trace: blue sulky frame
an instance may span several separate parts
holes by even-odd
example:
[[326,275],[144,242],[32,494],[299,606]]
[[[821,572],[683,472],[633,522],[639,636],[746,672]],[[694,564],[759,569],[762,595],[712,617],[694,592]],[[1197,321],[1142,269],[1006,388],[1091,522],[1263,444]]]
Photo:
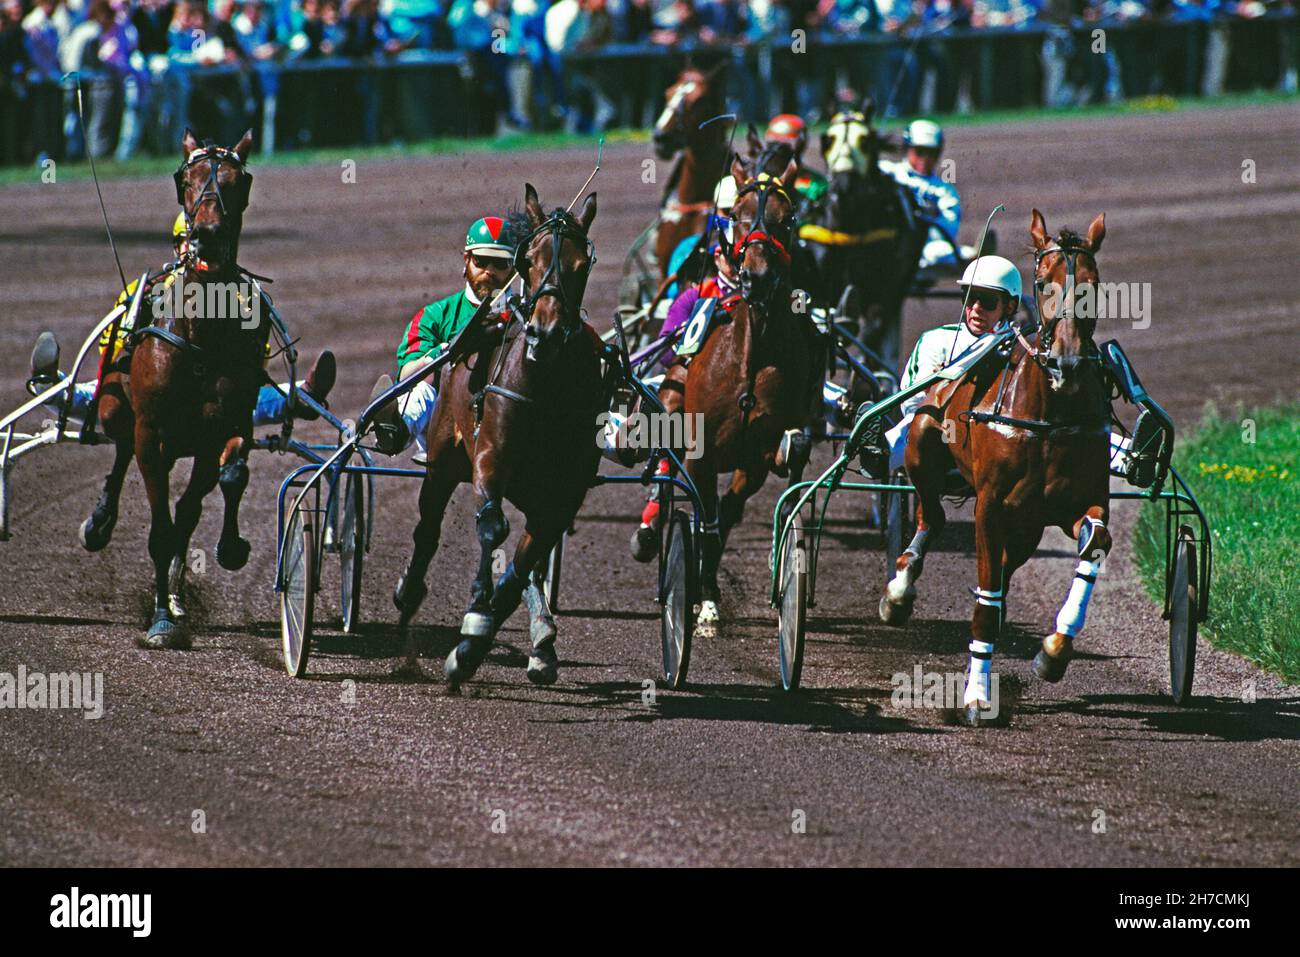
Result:
[[[807,577],[806,606],[815,606],[819,546],[830,499],[837,490],[905,495],[916,492],[910,484],[883,482],[845,482],[843,478],[860,449],[865,424],[897,408],[907,398],[925,390],[940,379],[955,378],[951,366],[904,391],[893,394],[861,411],[841,455],[816,479],[799,483],[783,491],[773,511],[773,545],[768,559],[771,572],[770,606],[782,608],[782,561],[788,538],[799,517],[806,514],[812,519],[799,526],[808,536],[805,555]],[[1154,414],[1167,429],[1168,440],[1162,444],[1154,483],[1148,490],[1111,490],[1110,498],[1164,503],[1165,511],[1165,599],[1162,617],[1169,621],[1175,614],[1177,549],[1184,540],[1196,548],[1195,606],[1193,611],[1195,622],[1204,622],[1208,616],[1213,547],[1209,524],[1191,489],[1170,463],[1173,443],[1173,425],[1167,414],[1139,385],[1131,391],[1134,403]],[[1190,691],[1190,665],[1185,688],[1174,690],[1175,700],[1181,703]],[[1122,478],[1123,473],[1113,468],[1111,474]],[[1194,630],[1190,655],[1194,661]]]

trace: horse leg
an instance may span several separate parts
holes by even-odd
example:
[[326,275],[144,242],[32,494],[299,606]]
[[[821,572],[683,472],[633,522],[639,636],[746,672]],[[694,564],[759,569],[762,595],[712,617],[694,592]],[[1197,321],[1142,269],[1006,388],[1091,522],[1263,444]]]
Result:
[[400,614],[400,625],[405,626],[413,619],[428,592],[425,578],[429,566],[439,546],[441,527],[447,506],[458,481],[445,470],[431,468],[422,482],[419,498],[419,520],[413,533],[414,549],[408,565],[399,578],[393,593],[393,602]]
[[[475,516],[477,536],[480,544],[480,563],[471,588],[471,601],[463,620],[461,634],[465,637],[446,659],[444,673],[454,688],[471,678],[488,653],[495,633],[492,580],[494,552],[509,537],[509,523],[504,513],[500,494],[493,483],[479,482],[476,486],[481,504]],[[503,581],[514,593],[515,608],[523,588],[523,582],[509,570],[510,577],[503,576]],[[503,604],[510,598],[506,595]]]
[[1084,516],[1075,523],[1071,530],[1076,537],[1080,559],[1067,597],[1057,616],[1055,632],[1043,640],[1041,649],[1034,659],[1034,670],[1039,677],[1050,682],[1060,681],[1064,675],[1073,652],[1072,642],[1084,626],[1087,608],[1096,579],[1112,544],[1111,537],[1106,527],[1107,508],[1097,505],[1089,508]]
[[972,615],[968,677],[963,702],[965,721],[972,726],[979,726],[997,717],[992,710],[990,682],[992,656],[1001,626],[1004,607],[1003,577],[1004,517],[1001,501],[993,489],[977,496],[975,513],[978,586],[975,592],[976,604]]
[[142,648],[152,649],[188,647],[189,640],[169,609],[169,566],[177,551],[176,532],[169,501],[169,480],[172,463],[165,458],[158,438],[137,426],[136,460],[144,482],[151,514],[148,550],[155,569],[155,607],[149,630],[137,642]]
[[542,589],[534,573],[546,559],[572,520],[571,514],[569,521],[557,523],[550,517],[537,528],[527,527],[516,548],[512,564],[496,585],[492,601],[495,621],[498,627],[518,604],[515,581],[526,583],[522,596],[528,610],[531,651],[526,672],[528,679],[535,684],[552,685],[558,677],[558,657],[554,648],[558,630]]
[[114,462],[110,472],[106,478],[102,492],[92,513],[80,527],[79,538],[84,548],[92,552],[98,551],[108,545],[118,519],[119,499],[126,474],[134,454],[133,443],[128,438],[116,440]]
[[896,560],[895,573],[887,585],[879,605],[880,619],[887,624],[902,626],[910,617],[916,595],[916,582],[922,574],[925,555],[946,523],[941,497],[948,459],[936,453],[942,450],[941,433],[938,428],[925,428],[915,443],[909,442],[905,462],[918,498],[916,514],[917,530],[911,542]]
[[717,577],[723,546],[720,525],[717,485],[718,476],[711,462],[706,457],[686,461],[686,470],[699,492],[703,509],[703,532],[701,540],[700,607],[697,617],[696,637],[713,638],[717,633],[719,590]]
[[222,530],[216,549],[216,556],[219,565],[226,570],[235,571],[245,566],[251,550],[250,543],[239,535],[239,507],[250,476],[245,455],[245,440],[240,435],[228,440],[220,457],[218,478],[225,506]]
[[218,456],[214,449],[211,453],[195,455],[189,483],[185,491],[176,502],[174,519],[176,550],[169,567],[168,584],[168,606],[173,616],[178,619],[186,617],[184,605],[185,582],[190,541],[201,516],[203,500],[217,483],[219,474],[217,463]]

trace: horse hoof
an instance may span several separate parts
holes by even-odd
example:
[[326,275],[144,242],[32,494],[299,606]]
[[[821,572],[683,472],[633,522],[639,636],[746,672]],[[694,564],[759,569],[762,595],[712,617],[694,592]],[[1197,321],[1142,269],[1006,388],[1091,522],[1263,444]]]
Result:
[[913,606],[913,599],[909,597],[898,603],[892,602],[887,595],[882,597],[879,606],[879,617],[883,623],[893,626],[902,626],[908,621],[911,615]]
[[182,619],[187,617],[187,612],[179,595],[171,594],[168,600],[168,608],[173,618]]
[[90,552],[97,552],[109,544],[117,519],[117,515],[111,515],[100,524],[96,524],[96,515],[92,514],[81,526],[79,532],[79,539],[83,547]]
[[251,551],[251,545],[247,540],[241,537],[236,537],[233,541],[219,540],[216,550],[217,561],[222,568],[229,571],[236,571],[242,569],[246,564]]
[[528,662],[526,673],[530,682],[537,685],[545,686],[554,684],[558,676],[558,657],[555,652],[553,639],[539,645],[535,644]]
[[405,571],[399,579],[393,594],[393,603],[402,616],[402,623],[407,623],[416,614],[428,592],[427,587],[422,579],[411,580]]
[[648,563],[658,555],[659,547],[659,534],[652,526],[641,525],[634,533],[631,540],[631,554],[635,561],[642,563]]
[[477,640],[466,638],[447,657],[444,668],[444,674],[453,688],[471,679],[486,656],[491,644],[490,640],[481,639]]
[[720,613],[717,603],[711,600],[703,600],[699,606],[696,618],[696,627],[694,631],[694,637],[709,639],[717,637],[720,620]]
[[963,725],[973,728],[992,726],[993,721],[989,714],[990,706],[983,702],[973,702],[965,705],[961,716]]
[[1048,655],[1045,650],[1041,650],[1034,656],[1033,663],[1034,671],[1038,677],[1050,683],[1057,683],[1065,676],[1069,661],[1069,655],[1055,656]]
[[145,635],[137,639],[138,646],[150,650],[172,649],[177,650],[188,650],[191,646],[189,637],[177,622],[173,621],[167,609],[158,609],[155,613],[153,621]]

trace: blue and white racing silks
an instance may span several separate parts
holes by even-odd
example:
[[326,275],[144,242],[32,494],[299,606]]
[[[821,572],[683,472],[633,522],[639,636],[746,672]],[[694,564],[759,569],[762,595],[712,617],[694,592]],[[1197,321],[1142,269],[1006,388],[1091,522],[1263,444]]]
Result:
[[[925,176],[913,169],[907,159],[897,161],[880,161],[879,168],[912,191],[922,209],[935,218],[952,238],[956,238],[961,215],[960,198],[955,186],[936,175]],[[924,268],[940,263],[954,263],[957,259],[956,251],[941,230],[932,228],[920,260],[920,267]]]

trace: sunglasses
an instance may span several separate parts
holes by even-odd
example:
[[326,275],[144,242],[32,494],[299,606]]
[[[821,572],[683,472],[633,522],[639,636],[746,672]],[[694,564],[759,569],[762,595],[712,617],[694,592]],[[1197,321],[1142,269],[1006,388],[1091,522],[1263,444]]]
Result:
[[487,256],[471,253],[470,257],[476,268],[484,270],[489,269],[500,271],[510,268],[510,261],[508,258],[493,256]]
[[1001,303],[1001,293],[990,290],[977,290],[972,290],[969,301],[972,305],[977,303],[983,308],[990,311],[998,308]]

